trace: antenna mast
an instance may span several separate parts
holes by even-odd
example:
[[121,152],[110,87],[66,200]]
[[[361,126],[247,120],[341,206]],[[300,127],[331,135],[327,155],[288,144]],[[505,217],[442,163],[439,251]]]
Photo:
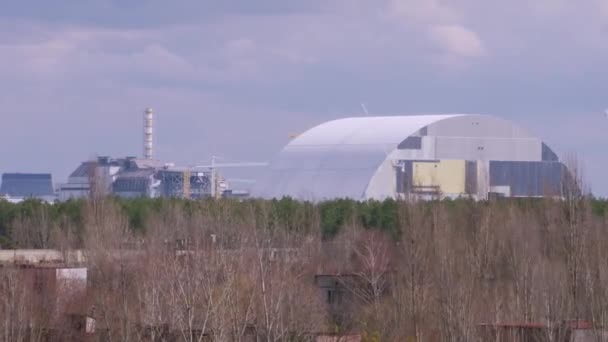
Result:
[[368,115],[369,117],[369,113],[365,104],[363,103],[361,103],[361,107],[362,107],[363,111],[367,117]]

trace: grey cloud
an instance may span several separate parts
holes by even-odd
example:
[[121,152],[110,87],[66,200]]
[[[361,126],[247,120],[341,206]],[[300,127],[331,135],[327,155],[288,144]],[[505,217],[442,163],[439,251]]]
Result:
[[169,2],[162,0],[106,0],[84,1],[62,0],[51,1],[29,0],[6,2],[0,12],[0,18],[43,21],[57,24],[66,23],[80,25],[92,25],[108,27],[154,27],[198,23],[202,21],[209,20],[219,15],[233,14],[240,15],[279,15],[292,13],[313,12],[319,11],[320,6],[318,1],[292,1],[270,0],[243,1],[239,0],[184,0]]

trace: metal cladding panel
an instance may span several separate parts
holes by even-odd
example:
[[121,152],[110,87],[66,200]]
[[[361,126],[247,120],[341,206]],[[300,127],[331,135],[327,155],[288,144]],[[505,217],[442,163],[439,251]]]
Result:
[[265,179],[260,182],[263,186],[256,185],[255,191],[256,195],[266,198],[278,198],[286,196],[307,200],[317,201],[335,198],[345,198],[362,199],[368,184],[378,167],[386,158],[386,145],[362,145],[356,146],[345,145],[341,146],[325,146],[314,148],[310,146],[302,148],[301,146],[288,147],[281,154],[280,158],[271,165]]
[[300,135],[287,146],[308,145],[340,145],[353,144],[357,145],[378,144],[391,144],[396,147],[399,143],[422,128],[438,121],[461,116],[463,116],[458,114],[453,115],[428,115],[406,116],[362,117],[347,118],[327,122],[311,129]]
[[32,174],[10,173],[6,173],[2,175],[2,183],[0,187],[0,194],[7,194],[12,197],[50,197],[54,196],[54,192],[51,174]]
[[412,174],[407,171],[405,166],[401,165],[400,167],[396,168],[396,192],[399,193],[405,193],[408,188],[407,186],[408,180],[406,177],[406,175]]
[[428,187],[439,186],[439,181],[437,175],[439,162],[414,162],[413,165],[413,177],[412,175],[413,186],[418,187]]
[[399,167],[396,168],[396,189],[397,193],[408,193],[412,192],[413,188],[413,169],[414,161],[410,160],[400,160],[398,163]]
[[393,150],[388,157],[391,160],[435,160],[434,141],[435,137],[422,137],[421,144],[421,149],[397,149]]
[[466,162],[462,160],[444,160],[436,162],[413,162],[413,187],[437,187],[441,193],[448,194],[465,194]]
[[463,160],[442,160],[439,165],[438,176],[442,193],[449,194],[465,194],[466,162]]
[[468,194],[476,194],[478,190],[478,182],[477,161],[467,161],[465,165],[465,192]]
[[454,159],[477,160],[503,160],[526,161],[540,161],[542,157],[542,143],[539,139],[533,138],[518,138],[514,139],[508,138],[488,138],[454,137],[436,137],[436,148],[435,155],[437,159]]
[[478,137],[494,137],[513,138],[518,137],[523,138],[532,136],[526,130],[514,125],[510,122],[496,117],[481,115],[468,115],[441,121],[434,123],[427,128],[428,135],[437,136],[455,136]]
[[556,153],[549,147],[544,143],[542,143],[542,160],[545,161],[559,161],[559,159]]
[[383,200],[389,198],[394,198],[397,196],[397,192],[396,181],[397,183],[396,164],[392,159],[386,159],[377,169],[370,180],[366,188],[364,198],[367,199],[372,199]]
[[552,196],[557,196],[561,195],[562,181],[566,171],[565,166],[559,162],[525,162],[503,161],[490,161],[490,186],[509,186],[511,195],[515,197],[529,197]]
[[139,196],[146,196],[150,192],[150,188],[152,181],[151,177],[152,177],[153,172],[144,172],[137,171],[133,172],[128,172],[124,173],[118,177],[112,184],[112,192],[118,195],[126,197],[134,197],[130,194],[139,194]]
[[69,178],[76,177],[82,177],[87,178],[91,176],[93,174],[96,164],[95,162],[83,162],[79,167],[70,174]]
[[[507,121],[485,116],[456,114],[452,115],[434,115],[348,118],[326,122],[303,133],[289,143],[278,155],[252,189],[252,195],[265,198],[278,198],[286,196],[315,201],[336,198],[346,198],[359,199],[378,198],[396,190],[394,169],[387,179],[383,165],[384,160],[421,159],[487,160],[491,159],[540,160],[542,152],[539,140],[532,138],[523,130],[513,126]],[[464,190],[465,166],[455,175],[442,175],[448,191]],[[407,147],[421,149],[398,150],[398,145],[412,135],[421,135],[420,146],[417,139],[408,141]],[[482,141],[484,150],[477,150]],[[453,140],[464,136],[466,140]],[[504,138],[499,142],[496,137]]]
[[364,199],[367,188],[375,173],[387,156],[396,149],[399,143],[422,128],[431,123],[453,117],[458,115],[424,115],[422,116],[368,117],[350,118],[332,121],[320,125],[302,134],[288,144],[272,163],[267,172],[255,185],[252,192],[254,196],[266,198],[278,198],[286,196],[315,201],[336,198]]
[[409,149],[420,150],[422,147],[422,138],[417,136],[410,136],[403,141],[398,145],[398,149]]

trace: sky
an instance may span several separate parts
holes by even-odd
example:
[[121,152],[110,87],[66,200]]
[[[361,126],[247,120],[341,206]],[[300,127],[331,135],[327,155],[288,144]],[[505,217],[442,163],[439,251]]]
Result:
[[234,0],[20,0],[0,0],[0,172],[52,172],[56,182],[63,182],[78,164],[97,155],[125,156],[142,155],[142,114],[145,107],[155,108],[155,158],[181,165],[208,164],[213,154],[230,161],[268,161],[289,141],[289,137],[330,119],[363,115],[362,102],[371,115],[462,113],[490,114],[510,120],[545,140],[560,156],[577,156],[586,182],[597,196],[608,196],[607,158],[608,120],[604,114],[608,103],[608,0]]

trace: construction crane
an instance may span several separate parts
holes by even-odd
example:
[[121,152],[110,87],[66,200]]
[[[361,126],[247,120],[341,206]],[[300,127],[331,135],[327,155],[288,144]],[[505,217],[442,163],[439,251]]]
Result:
[[222,163],[217,163],[216,160],[220,157],[212,156],[210,165],[199,165],[192,168],[195,169],[209,169],[211,174],[211,197],[216,198],[220,196],[217,192],[217,182],[216,169],[221,168],[232,168],[255,167],[263,167],[268,166],[268,162],[244,162]]

